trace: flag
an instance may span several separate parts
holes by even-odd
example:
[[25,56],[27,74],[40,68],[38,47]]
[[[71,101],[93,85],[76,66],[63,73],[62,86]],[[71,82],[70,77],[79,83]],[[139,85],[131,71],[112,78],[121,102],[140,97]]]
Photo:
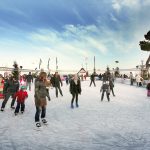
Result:
[[49,57],[48,62],[47,68],[49,71],[49,63],[50,59]]
[[39,70],[42,63],[42,61],[40,57],[39,68]]

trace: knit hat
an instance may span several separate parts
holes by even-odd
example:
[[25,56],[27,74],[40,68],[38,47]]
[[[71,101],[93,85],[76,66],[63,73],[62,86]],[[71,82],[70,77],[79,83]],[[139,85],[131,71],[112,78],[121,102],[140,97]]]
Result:
[[21,89],[26,89],[26,86],[21,86]]

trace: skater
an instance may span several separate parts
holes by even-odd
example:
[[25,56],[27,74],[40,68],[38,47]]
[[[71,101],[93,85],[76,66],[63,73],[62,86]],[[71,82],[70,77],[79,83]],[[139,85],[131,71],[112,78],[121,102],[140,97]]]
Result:
[[69,83],[69,78],[67,74],[66,79],[66,85],[70,84]]
[[76,73],[70,82],[70,93],[72,94],[71,107],[72,108],[74,108],[73,102],[74,104],[74,100],[76,97],[76,107],[79,107],[78,102],[78,94],[81,94],[81,83],[79,78],[78,77]]
[[25,100],[28,96],[28,93],[25,91],[26,87],[25,86],[21,86],[21,88],[14,96],[16,99],[17,97],[17,105],[14,113],[15,113],[16,116],[19,112],[20,108],[21,105],[21,112],[23,115],[25,108]]
[[134,79],[133,74],[134,73],[130,72],[130,85],[133,85]]
[[46,89],[46,83],[45,85],[47,75],[46,72],[40,72],[40,74],[38,78],[36,79],[35,84],[35,96],[34,94],[35,100],[36,111],[35,116],[35,122],[37,127],[41,127],[40,118],[41,115],[41,119],[44,124],[47,124],[47,120],[45,119],[46,115],[46,108],[47,102],[46,98],[47,96],[49,101],[50,101],[50,97]]
[[14,105],[15,101],[14,93],[15,94],[19,89],[19,82],[20,81],[16,80],[16,78],[12,76],[11,78],[10,76],[10,79],[4,81],[4,87],[3,91],[4,97],[4,101],[2,102],[1,111],[4,111],[5,106],[7,102],[11,95],[12,98],[11,107],[13,109],[15,109]]
[[93,73],[90,78],[91,80],[91,82],[89,86],[91,87],[92,83],[93,83],[96,88],[95,80],[95,76],[94,73]]
[[150,97],[150,82],[148,83],[146,89],[147,87],[147,97]]
[[4,98],[3,91],[4,83],[4,79],[2,75],[0,73],[0,99],[3,99]]
[[29,91],[31,91],[31,81],[33,84],[33,75],[32,77],[31,72],[29,72],[29,73],[26,77],[26,83],[27,89],[29,86]]
[[110,87],[108,81],[105,82],[104,81],[100,90],[101,93],[102,91],[101,100],[102,101],[103,101],[104,95],[105,92],[107,97],[108,103],[110,100],[109,96],[110,94]]
[[114,88],[114,84],[112,80],[112,79],[109,80],[110,92],[112,91],[113,96],[115,96],[113,88]]
[[56,73],[55,71],[54,80],[54,85],[56,92],[56,96],[58,99],[58,89],[61,95],[62,96],[63,96],[62,91],[60,87],[60,83],[62,87],[63,85],[63,84],[61,80],[60,76],[57,71]]

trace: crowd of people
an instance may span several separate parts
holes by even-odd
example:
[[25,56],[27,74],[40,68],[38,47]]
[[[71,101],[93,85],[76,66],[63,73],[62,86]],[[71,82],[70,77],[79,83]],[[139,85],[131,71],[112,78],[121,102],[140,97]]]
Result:
[[[36,112],[35,113],[35,122],[37,127],[41,127],[41,122],[45,124],[47,124],[46,116],[46,112],[47,100],[51,100],[49,89],[50,87],[54,87],[55,91],[56,99],[59,95],[63,97],[63,92],[61,88],[63,85],[63,83],[60,76],[56,71],[54,75],[47,74],[46,72],[42,71],[41,71],[38,76],[34,80],[33,76],[30,71],[28,75],[23,75],[19,77],[19,80],[15,77],[12,75],[10,75],[4,78],[1,74],[0,77],[0,88],[3,84],[3,92],[0,91],[3,99],[1,107],[1,111],[3,112],[7,103],[11,96],[11,103],[10,108],[15,110],[14,111],[14,115],[18,115],[19,112],[24,113],[25,109],[25,101],[28,97],[28,92],[26,91],[31,91],[31,84],[34,83],[34,96]],[[66,82],[67,86],[69,83],[69,91],[72,96],[71,101],[70,107],[73,109],[79,107],[79,103],[78,98],[82,91],[81,83],[82,79],[81,80],[78,74],[75,74],[70,77],[66,76]],[[110,96],[111,92],[114,97],[115,97],[114,88],[114,82],[115,80],[114,75],[109,72],[106,72],[100,76],[102,81],[102,84],[100,88],[101,96],[101,101],[103,101],[104,97],[105,94],[108,101],[109,103],[110,101]],[[141,86],[141,83],[142,79],[138,74],[135,78],[133,75],[131,71],[130,74],[130,81],[132,86],[136,78],[137,84],[137,86]],[[95,73],[92,73],[90,77],[90,82],[89,87],[93,86],[92,85],[93,83],[94,87],[96,87],[95,78]],[[148,83],[147,88],[147,96],[150,96],[150,83]],[[15,102],[16,100],[17,104],[15,106]]]

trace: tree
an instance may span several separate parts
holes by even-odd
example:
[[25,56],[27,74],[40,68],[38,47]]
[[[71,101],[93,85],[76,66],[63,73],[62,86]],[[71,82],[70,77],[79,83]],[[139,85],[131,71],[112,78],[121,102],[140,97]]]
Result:
[[146,51],[150,51],[150,31],[148,31],[148,33],[144,35],[145,39],[144,41],[140,41],[140,44],[139,44],[141,48],[141,50]]
[[18,65],[16,61],[15,60],[13,66],[14,68],[12,72],[13,77],[17,80],[19,80],[19,69]]

